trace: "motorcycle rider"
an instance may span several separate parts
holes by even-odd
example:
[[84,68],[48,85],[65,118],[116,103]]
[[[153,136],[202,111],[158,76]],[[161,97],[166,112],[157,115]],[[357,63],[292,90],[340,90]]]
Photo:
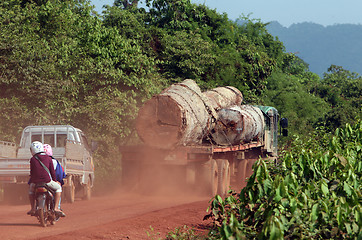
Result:
[[[53,157],[53,153],[51,145],[47,144],[45,144],[43,145],[44,149],[44,152],[49,156],[52,158],[54,168],[56,177],[56,181],[60,183],[62,187],[64,184],[64,180],[63,180],[66,176],[63,168],[59,162],[58,160]],[[59,209],[61,209],[61,199],[60,197],[59,205]]]
[[[55,192],[55,211],[60,217],[65,217],[65,215],[59,208],[59,203],[61,195],[62,189],[61,185],[56,181],[56,176],[52,160],[49,156],[45,154],[43,145],[40,141],[35,141],[31,144],[30,149],[31,153],[33,156],[30,160],[30,177],[29,184],[30,182],[29,193],[29,199],[31,206],[31,210],[27,214],[31,215],[35,215],[35,196],[34,192],[36,183],[40,183],[45,182],[47,186]],[[40,162],[44,163],[44,168]],[[44,169],[47,168],[48,170]]]

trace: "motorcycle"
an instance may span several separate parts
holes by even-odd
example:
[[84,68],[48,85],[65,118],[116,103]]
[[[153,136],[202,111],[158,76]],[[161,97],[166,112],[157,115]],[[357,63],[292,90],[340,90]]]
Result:
[[38,183],[35,187],[35,215],[34,215],[39,221],[41,225],[41,226],[46,227],[48,222],[52,225],[53,225],[59,220],[60,216],[55,211],[55,203],[54,194],[55,194],[51,189],[47,187],[45,183]]

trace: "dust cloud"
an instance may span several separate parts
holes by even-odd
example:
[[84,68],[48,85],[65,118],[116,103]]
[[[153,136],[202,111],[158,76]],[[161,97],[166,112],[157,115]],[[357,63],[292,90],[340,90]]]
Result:
[[[203,187],[195,181],[195,173],[190,176],[190,172],[186,163],[186,156],[177,156],[173,150],[149,148],[147,147],[138,146],[137,149],[130,148],[123,152],[122,165],[122,173],[120,178],[114,179],[113,183],[117,187],[113,187],[111,194],[118,194],[123,195],[127,194],[132,195],[138,195],[152,197],[158,197],[172,200],[176,198],[182,199],[186,201],[190,201],[204,199],[210,199],[210,196],[206,195],[202,190]],[[172,155],[174,157],[170,160],[164,160]],[[102,191],[101,195],[107,194]]]

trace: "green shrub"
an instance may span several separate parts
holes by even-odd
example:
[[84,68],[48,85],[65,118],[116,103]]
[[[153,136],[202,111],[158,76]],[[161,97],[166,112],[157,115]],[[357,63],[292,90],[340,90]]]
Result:
[[[291,149],[283,153],[280,161],[276,164],[266,162],[260,158],[254,165],[254,173],[249,179],[247,186],[238,194],[234,193],[224,199],[218,196],[213,199],[208,217],[213,219],[215,229],[209,233],[210,238],[221,239],[228,239],[232,238],[241,239],[358,239],[362,237],[361,231],[362,225],[361,179],[362,173],[362,122],[358,121],[355,125],[346,124],[344,128],[337,129],[334,135],[328,134],[321,136],[317,134],[311,135],[309,142],[296,138]],[[319,144],[319,142],[328,144]]]
[[191,228],[185,225],[183,227],[175,228],[175,230],[168,233],[166,236],[165,240],[173,240],[173,239],[177,240],[181,239],[186,240],[190,240],[205,239],[205,238],[195,233],[194,229]]

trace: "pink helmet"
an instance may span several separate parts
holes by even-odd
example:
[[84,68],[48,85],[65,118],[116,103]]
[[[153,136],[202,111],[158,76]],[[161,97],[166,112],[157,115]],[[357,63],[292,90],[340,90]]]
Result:
[[44,151],[47,155],[52,156],[53,154],[52,147],[48,144],[44,144],[43,147],[44,147]]

